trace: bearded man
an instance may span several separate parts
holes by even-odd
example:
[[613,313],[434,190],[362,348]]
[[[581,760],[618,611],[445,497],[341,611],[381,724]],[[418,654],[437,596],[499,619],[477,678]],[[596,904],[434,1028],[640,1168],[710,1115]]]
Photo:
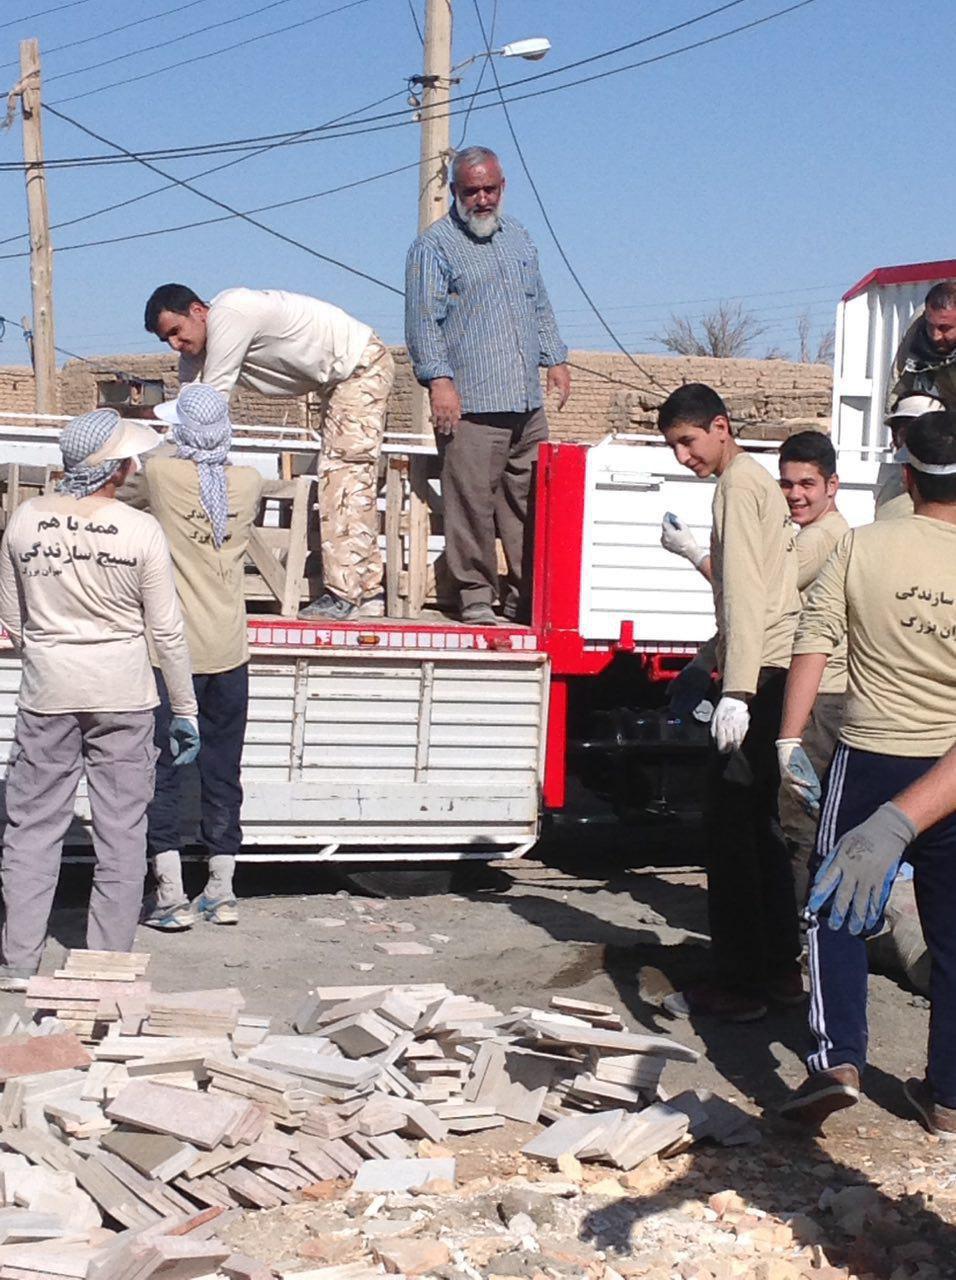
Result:
[[440,458],[447,565],[459,592],[462,621],[478,625],[497,625],[493,605],[499,593],[496,535],[501,539],[508,569],[499,604],[505,622],[530,620],[531,563],[528,510],[539,446],[548,436],[539,368],[547,368],[546,391],[556,393],[559,411],[571,393],[567,356],[540,273],[536,248],[524,227],[500,211],[506,182],[498,156],[485,147],[469,147],[456,155],[451,172],[452,209],[417,238],[409,250],[406,267],[406,341],[417,381],[428,389]]

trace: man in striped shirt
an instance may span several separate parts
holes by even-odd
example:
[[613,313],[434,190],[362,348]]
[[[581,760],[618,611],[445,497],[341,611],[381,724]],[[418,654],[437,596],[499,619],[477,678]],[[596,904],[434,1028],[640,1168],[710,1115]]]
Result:
[[453,208],[412,243],[406,266],[406,341],[417,380],[428,389],[440,456],[447,565],[459,591],[462,621],[493,626],[498,621],[492,606],[498,594],[496,531],[503,545],[508,570],[501,600],[502,613],[507,622],[530,620],[530,541],[525,528],[538,447],[548,433],[538,368],[547,367],[547,390],[556,392],[560,410],[571,392],[567,356],[540,273],[536,249],[524,227],[500,213],[505,181],[498,157],[486,148],[472,147],[457,154],[452,169]]

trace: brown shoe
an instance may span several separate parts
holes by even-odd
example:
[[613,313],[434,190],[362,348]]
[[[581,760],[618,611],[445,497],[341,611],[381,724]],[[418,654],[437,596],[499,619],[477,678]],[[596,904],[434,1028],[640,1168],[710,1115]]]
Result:
[[780,1108],[780,1115],[813,1131],[817,1131],[828,1117],[837,1111],[854,1105],[859,1099],[859,1073],[854,1066],[847,1064],[812,1073]]
[[956,1141],[956,1109],[943,1106],[934,1100],[929,1083],[924,1079],[911,1078],[904,1083],[904,1095],[911,1105],[917,1112],[922,1122],[929,1133],[944,1141]]
[[767,1014],[767,1003],[762,997],[734,988],[721,986],[715,983],[702,983],[667,996],[663,1002],[663,1008],[674,1016],[683,1017],[707,1016],[734,1023],[744,1023],[759,1020]]

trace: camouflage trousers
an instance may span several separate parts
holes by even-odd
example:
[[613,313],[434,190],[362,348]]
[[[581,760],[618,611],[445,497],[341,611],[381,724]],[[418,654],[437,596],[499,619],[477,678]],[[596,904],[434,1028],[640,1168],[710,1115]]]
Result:
[[388,399],[394,376],[394,359],[374,333],[351,376],[329,388],[321,397],[320,439],[321,445],[318,461],[318,498],[324,587],[339,597],[358,604],[382,592],[383,566],[378,540],[379,519],[377,505],[378,469]]

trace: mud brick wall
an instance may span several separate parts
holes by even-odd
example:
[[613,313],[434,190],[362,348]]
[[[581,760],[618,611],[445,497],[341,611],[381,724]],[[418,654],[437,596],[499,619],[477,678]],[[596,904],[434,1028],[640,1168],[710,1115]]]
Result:
[[[744,437],[778,439],[807,427],[829,430],[832,382],[831,367],[776,360],[738,360],[650,355],[635,355],[636,365],[623,355],[586,351],[572,353],[573,393],[564,411],[549,415],[553,439],[595,443],[610,432],[639,433],[654,431],[656,407],[673,388],[694,380],[709,383],[723,396]],[[59,372],[60,412],[73,415],[95,407],[97,375],[115,369],[137,377],[163,380],[167,397],[177,392],[176,357],[171,354],[102,356],[85,363],[70,360]],[[275,400],[240,391],[233,397],[233,416],[238,422],[305,425],[308,411],[304,401]],[[396,380],[389,409],[389,429],[395,433],[411,430],[412,373],[405,348],[392,348],[396,359]],[[28,368],[0,368],[0,410],[27,412],[33,409],[33,378]]]

